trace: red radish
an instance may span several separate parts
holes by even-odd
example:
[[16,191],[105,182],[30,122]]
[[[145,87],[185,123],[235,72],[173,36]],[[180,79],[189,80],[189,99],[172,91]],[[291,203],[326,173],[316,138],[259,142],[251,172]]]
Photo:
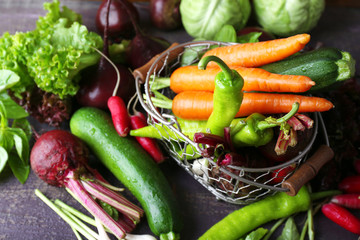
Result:
[[35,143],[30,154],[30,159],[31,167],[36,175],[47,183],[54,186],[61,187],[65,187],[69,192],[73,194],[78,201],[95,217],[99,219],[114,235],[121,239],[125,237],[126,231],[131,231],[134,227],[129,225],[122,220],[116,221],[107,213],[102,209],[95,199],[100,199],[118,210],[126,218],[134,219],[138,222],[144,211],[127,200],[121,195],[113,190],[96,171],[90,168],[87,164],[88,158],[88,150],[82,141],[68,131],[62,130],[51,130],[40,136]]
[[[135,137],[136,139],[139,143],[150,155],[153,158],[156,163],[160,163],[164,161],[165,157],[155,139],[144,137]],[[147,126],[146,120],[144,115],[140,112],[136,112],[135,114],[130,117],[130,121],[131,129],[138,129]]]
[[349,176],[342,179],[338,186],[339,190],[343,191],[346,193],[360,193],[360,175],[355,175],[353,176]]
[[113,96],[108,99],[108,107],[111,113],[113,123],[116,130],[120,136],[125,137],[129,133],[130,129],[130,120],[125,103],[124,102],[120,97],[116,96]]
[[332,197],[331,202],[335,203],[342,206],[349,208],[358,209],[360,209],[360,194],[356,193],[352,193],[354,194],[342,194]]
[[336,204],[332,203],[329,203],[322,206],[322,211],[325,216],[337,224],[349,231],[356,234],[360,235],[360,220],[352,214],[346,209]]
[[[130,2],[126,0],[113,0],[110,6],[109,19],[109,28],[108,33],[110,37],[117,38],[121,36],[130,37],[134,30],[131,21],[129,14],[124,7],[119,1],[123,1],[126,5],[130,12],[137,22],[139,19],[139,14],[135,6]],[[99,31],[103,33],[106,27],[107,17],[107,0],[103,0],[98,9],[96,17],[96,26]]]

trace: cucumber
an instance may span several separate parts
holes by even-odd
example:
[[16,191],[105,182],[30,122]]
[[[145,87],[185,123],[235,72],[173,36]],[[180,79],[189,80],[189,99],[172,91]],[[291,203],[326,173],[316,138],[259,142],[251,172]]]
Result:
[[283,60],[265,65],[260,67],[272,73],[290,75],[302,75],[307,76],[313,80],[316,84],[311,88],[309,92],[313,92],[329,90],[332,87],[336,87],[338,83],[342,82],[353,77],[355,73],[355,61],[349,53],[335,48],[326,47],[295,55]]
[[182,226],[182,221],[175,197],[163,173],[158,166],[136,141],[130,137],[120,137],[113,126],[111,118],[107,113],[96,108],[84,107],[76,111],[70,119],[70,126],[71,132],[85,142],[97,158],[111,171],[138,200],[143,208],[151,231],[162,239],[177,239]]

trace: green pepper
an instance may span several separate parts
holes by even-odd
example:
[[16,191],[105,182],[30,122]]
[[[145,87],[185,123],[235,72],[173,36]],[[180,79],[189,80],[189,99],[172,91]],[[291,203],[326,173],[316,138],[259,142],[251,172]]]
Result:
[[224,128],[230,126],[230,124],[239,110],[243,97],[242,89],[244,84],[244,80],[238,72],[229,68],[221,59],[215,56],[208,56],[201,59],[198,64],[198,68],[204,70],[209,62],[213,61],[218,64],[222,71],[218,73],[215,77],[215,86],[213,98],[213,111],[210,116],[207,123],[207,129],[209,129],[210,133],[220,136],[224,136]]
[[292,107],[291,111],[282,117],[278,119],[271,117],[266,117],[259,113],[254,113],[249,116],[245,119],[245,123],[241,122],[238,124],[241,126],[235,126],[235,130],[232,131],[232,140],[235,147],[252,146],[258,147],[266,144],[272,140],[273,136],[273,132],[272,128],[278,126],[284,130],[288,130],[290,126],[286,123],[291,117],[295,115],[299,108],[299,103],[295,102]]
[[307,188],[304,185],[299,191],[296,196],[290,196],[284,192],[279,192],[262,200],[253,203],[231,213],[213,226],[198,239],[200,240],[237,240],[247,233],[264,224],[270,221],[290,216],[295,213],[302,212],[308,210],[311,204],[311,198]]

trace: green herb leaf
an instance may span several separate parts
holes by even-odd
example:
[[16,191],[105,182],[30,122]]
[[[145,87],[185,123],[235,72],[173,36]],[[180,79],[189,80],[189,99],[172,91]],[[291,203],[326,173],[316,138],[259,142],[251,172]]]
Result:
[[296,224],[293,218],[294,217],[289,217],[285,224],[284,228],[281,235],[276,239],[279,240],[299,240],[300,238],[299,232],[298,232]]
[[0,92],[1,92],[5,90],[10,88],[16,84],[20,81],[20,77],[17,74],[10,70],[5,69],[1,69],[3,70],[0,70]]
[[29,149],[30,149],[29,145],[29,141],[27,136],[25,132],[20,128],[9,128],[8,131],[12,133],[15,144],[16,152],[17,150],[18,155],[23,162],[24,163],[28,162],[29,156]]
[[27,119],[25,118],[21,118],[19,119],[15,119],[12,124],[12,128],[18,128],[22,129],[25,133],[27,137],[28,141],[30,141],[32,134],[32,130],[31,125]]
[[29,115],[24,109],[11,99],[11,98],[6,92],[2,92],[1,94],[0,92],[0,100],[3,104],[6,112],[7,118],[12,119],[18,119],[27,117]]
[[247,235],[246,238],[239,239],[242,240],[260,240],[267,234],[268,230],[269,229],[262,228],[258,228]]
[[6,150],[1,146],[0,147],[0,173],[1,173],[5,166],[8,160],[8,154]]
[[214,38],[215,41],[226,42],[237,42],[237,36],[235,28],[231,25],[225,25],[219,30],[221,31],[217,32]]
[[30,167],[29,162],[23,162],[17,154],[12,151],[9,156],[8,162],[13,173],[20,183],[24,184],[26,181],[29,175],[30,171]]
[[262,33],[260,32],[253,32],[243,35],[237,37],[237,42],[240,43],[250,43],[259,42],[259,37],[260,37]]

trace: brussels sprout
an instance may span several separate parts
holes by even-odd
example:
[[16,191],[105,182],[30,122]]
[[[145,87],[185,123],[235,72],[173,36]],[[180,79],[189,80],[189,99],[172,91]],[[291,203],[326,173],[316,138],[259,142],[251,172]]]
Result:
[[183,25],[188,34],[195,38],[204,38],[208,40],[212,40],[216,33],[226,24],[233,25],[237,31],[245,26],[249,18],[251,11],[251,6],[249,0],[181,0],[180,7],[180,11]]
[[253,0],[253,4],[255,15],[259,24],[266,30],[276,35],[284,37],[290,36],[295,34],[308,32],[315,27],[325,7],[325,0]]

